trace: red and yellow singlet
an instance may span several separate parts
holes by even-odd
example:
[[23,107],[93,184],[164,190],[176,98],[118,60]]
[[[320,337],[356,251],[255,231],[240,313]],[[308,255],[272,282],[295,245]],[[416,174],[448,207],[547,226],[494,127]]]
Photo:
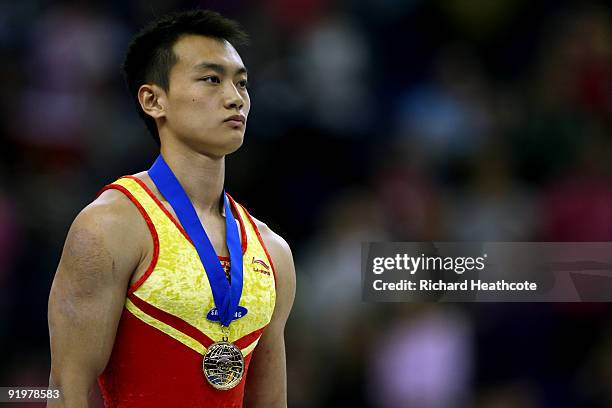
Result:
[[[242,407],[245,381],[252,353],[272,316],[276,299],[274,267],[255,223],[246,210],[230,198],[230,202],[240,226],[243,256],[244,276],[243,290],[240,305],[249,310],[245,316],[231,323],[229,340],[242,350],[245,361],[245,373],[241,381],[235,388],[225,391],[215,390],[205,379],[202,369],[203,356],[211,344],[222,339],[221,324],[207,320],[207,314],[214,306],[213,296],[205,270],[193,245],[181,226],[141,180],[128,175],[102,189],[116,189],[124,193],[137,207],[147,224],[153,240],[154,252],[152,261],[142,278],[129,288],[110,359],[99,381],[106,407],[194,407]],[[225,267],[230,260],[221,258]]]

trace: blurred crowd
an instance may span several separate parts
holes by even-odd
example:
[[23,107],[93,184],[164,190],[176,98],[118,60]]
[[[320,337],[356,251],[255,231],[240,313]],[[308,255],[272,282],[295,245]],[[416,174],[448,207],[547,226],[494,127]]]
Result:
[[545,304],[370,304],[361,301],[360,243],[366,241],[612,241],[612,8],[606,2],[501,0],[381,0],[143,1],[26,1],[0,3],[0,87],[0,294],[0,385],[45,385],[48,379],[49,357],[46,312],[49,289],[70,223],[101,187],[121,177],[150,167],[157,149],[132,105],[118,69],[130,38],[148,21],[168,11],[196,7],[211,8],[239,21],[251,35],[251,46],[240,51],[248,67],[252,106],[244,147],[227,159],[227,187],[234,197],[291,243],[296,264],[299,291],[287,329],[289,403],[291,407],[353,406],[407,408],[612,407],[612,307],[605,303]]

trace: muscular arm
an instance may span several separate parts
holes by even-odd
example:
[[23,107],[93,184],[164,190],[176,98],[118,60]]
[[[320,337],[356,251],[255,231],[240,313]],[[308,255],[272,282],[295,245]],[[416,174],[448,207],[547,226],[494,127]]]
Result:
[[287,406],[287,388],[284,328],[294,300],[296,282],[294,265],[291,251],[287,243],[279,236],[275,234],[264,224],[258,223],[258,227],[274,264],[276,273],[276,287],[277,295],[275,309],[270,323],[254,351],[250,365],[247,379],[245,399],[247,408],[254,408],[263,407],[278,408]]
[[90,396],[97,377],[104,370],[113,347],[115,334],[124,303],[129,278],[139,262],[142,252],[135,235],[139,227],[130,228],[134,209],[122,202],[116,191],[107,191],[77,216],[68,233],[61,259],[50,291],[48,316],[51,347],[51,363],[50,386],[60,388],[63,399],[49,402],[48,407],[88,407]]

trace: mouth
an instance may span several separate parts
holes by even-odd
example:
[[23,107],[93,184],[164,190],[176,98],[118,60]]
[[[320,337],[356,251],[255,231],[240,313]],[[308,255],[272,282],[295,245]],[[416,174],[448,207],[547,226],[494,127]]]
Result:
[[225,123],[234,128],[236,128],[241,127],[245,125],[246,120],[245,116],[241,115],[234,115],[225,119],[224,122]]

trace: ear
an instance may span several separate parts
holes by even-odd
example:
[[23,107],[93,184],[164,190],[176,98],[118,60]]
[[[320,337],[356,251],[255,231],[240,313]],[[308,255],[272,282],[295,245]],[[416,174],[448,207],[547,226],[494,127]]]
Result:
[[143,111],[155,119],[161,118],[165,116],[166,94],[162,88],[154,84],[143,84],[138,91],[138,100]]

